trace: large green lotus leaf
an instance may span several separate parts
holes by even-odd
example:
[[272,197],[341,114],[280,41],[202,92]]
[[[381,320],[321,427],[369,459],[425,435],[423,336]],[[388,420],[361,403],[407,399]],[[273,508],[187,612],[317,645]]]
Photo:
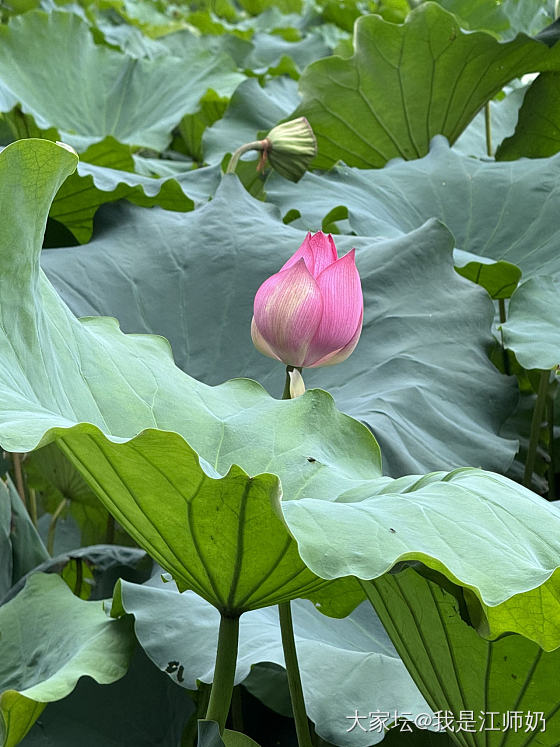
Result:
[[[232,33],[225,33],[214,35],[210,33],[201,35],[198,29],[178,31],[161,37],[156,41],[149,40],[144,36],[144,45],[151,41],[146,56],[169,55],[180,58],[189,53],[191,47],[199,48],[203,55],[207,50],[217,55],[225,53],[232,57],[240,68],[246,67],[245,61],[254,48],[253,42],[243,36],[251,36],[245,32],[237,30],[236,27],[231,27]],[[108,27],[104,24],[103,28],[106,35]]]
[[[336,239],[341,251],[355,246],[365,297],[365,321],[361,341],[353,355],[340,366],[304,372],[308,386],[323,386],[333,393],[339,408],[370,425],[382,447],[386,472],[395,476],[472,463],[503,472],[510,464],[517,445],[496,435],[514,405],[514,382],[497,373],[486,356],[492,342],[490,328],[495,312],[485,293],[458,277],[453,269],[450,236],[442,226],[432,223],[395,241],[376,243],[367,236]],[[160,333],[169,338],[178,364],[194,376],[212,385],[237,375],[255,377],[277,396],[283,391],[283,367],[255,351],[248,333],[254,295],[260,284],[292,254],[304,238],[304,233],[282,223],[273,208],[249,197],[234,177],[226,177],[214,199],[201,209],[182,215],[119,206],[105,212],[99,235],[85,250],[70,248],[43,252],[43,268],[76,314],[115,314],[127,331]],[[115,261],[128,272],[114,272]],[[217,331],[208,335],[209,324]],[[216,308],[216,298],[224,299]]]
[[[506,479],[477,469],[396,480],[382,476],[378,446],[367,427],[336,410],[329,394],[315,389],[290,402],[272,399],[255,381],[237,379],[212,388],[184,374],[173,364],[168,345],[157,336],[123,335],[113,319],[75,319],[38,267],[40,244],[51,199],[64,177],[76,167],[76,155],[48,141],[26,140],[8,146],[0,155],[0,225],[4,226],[0,251],[5,271],[0,277],[2,335],[0,339],[0,444],[7,451],[27,452],[56,438],[100,498],[132,536],[183,584],[233,611],[271,604],[279,598],[309,594],[320,581],[313,574],[318,567],[326,577],[384,573],[401,559],[420,560],[472,590],[474,598],[493,609],[492,632],[502,632],[500,612],[515,594],[518,613],[508,629],[523,631],[526,627],[546,645],[552,645],[556,615],[553,596],[560,545],[560,514],[537,496]],[[448,265],[450,298],[445,307],[459,310],[462,291],[472,306],[482,299],[485,325],[493,314],[485,293],[455,274],[450,261],[450,238],[445,230],[433,222],[427,227],[428,246],[436,247],[443,234]],[[525,608],[526,592],[541,591],[547,606],[544,621]],[[305,568],[281,519],[285,517],[313,573]],[[211,512],[200,506],[199,494],[207,494]],[[235,186],[230,198],[241,189],[233,176],[225,182]],[[226,596],[221,572],[232,582]],[[416,247],[423,234],[418,232],[408,246]],[[437,268],[439,283],[446,277],[442,267]],[[229,199],[229,213],[241,209]],[[229,218],[227,209],[220,217],[224,226]],[[239,262],[242,274],[249,263]],[[280,484],[284,500],[278,505]],[[406,268],[409,255],[400,258]]]
[[[308,571],[299,558],[296,545],[278,516],[281,492],[277,477],[270,474],[250,477],[240,467],[231,466],[223,478],[209,464],[205,465],[210,477],[200,465],[198,456],[178,434],[148,430],[127,443],[116,444],[106,440],[99,434],[76,433],[61,437],[58,442],[95,488],[105,504],[129,533],[159,562],[172,573],[180,587],[193,589],[219,609],[234,614],[308,594],[325,583]],[[231,443],[223,423],[222,447],[219,443],[215,464],[238,445]],[[260,430],[253,420],[255,433]]]
[[95,20],[95,28],[101,32],[106,43],[121,50],[131,57],[140,58],[151,58],[156,57],[165,52],[165,48],[160,44],[158,40],[147,36],[138,28],[124,23],[116,24],[105,17],[101,16]]
[[[101,8],[101,13],[111,8],[120,18],[121,22],[132,25],[142,30],[147,36],[156,37],[170,33],[184,27],[189,27],[184,14],[179,7],[169,6],[164,3],[155,3],[150,0],[105,0]],[[93,3],[94,9],[89,11],[89,17],[95,20],[98,12]]]
[[[519,636],[507,636],[497,641],[489,642],[480,637],[461,617],[457,598],[437,584],[408,569],[402,573],[385,575],[363,585],[406,666],[434,711],[448,711],[455,716],[448,728],[458,747],[556,747],[560,741],[560,697],[556,685],[560,660],[560,649],[546,654],[534,643]],[[470,731],[464,731],[469,716],[465,715],[461,731],[459,721],[462,713],[473,712]],[[522,724],[515,726],[516,719],[511,720],[508,728],[508,712],[519,712]]]
[[556,275],[560,272],[558,245],[560,238],[560,225],[557,219],[557,207],[560,191],[560,157],[497,163],[482,161],[456,154],[443,138],[435,138],[428,156],[413,162],[393,161],[386,169],[367,171],[343,167],[323,175],[307,173],[298,184],[297,189],[273,176],[267,183],[267,198],[280,206],[283,214],[297,208],[308,225],[320,227],[322,219],[337,206],[346,205],[351,228],[358,234],[378,237],[399,236],[420,226],[430,217],[436,217],[445,223],[452,233],[458,249],[520,266],[525,278],[538,274]]
[[21,499],[9,476],[6,483],[0,480],[0,602],[15,584],[28,572],[50,557]]
[[[90,600],[104,600],[111,597],[116,583],[119,578],[141,584],[153,574],[153,562],[143,550],[137,547],[129,547],[112,544],[108,545],[99,545],[80,547],[47,559],[33,568],[14,585],[6,596],[0,600],[1,606],[19,593],[31,575],[35,573],[55,573],[60,575],[76,596]],[[81,583],[77,573],[78,565],[82,566],[82,578]],[[80,584],[82,595],[78,594]]]
[[300,13],[302,10],[302,4],[301,0],[241,0],[240,5],[252,15],[257,16],[264,12],[272,10],[279,11],[285,14]]
[[521,32],[532,35],[536,34],[553,22],[556,16],[554,0],[524,0],[521,2],[518,0],[502,0],[501,5],[501,10],[507,17],[511,28],[507,31],[503,32],[503,38],[513,38],[516,34]]
[[27,486],[41,493],[41,507],[44,512],[43,517],[50,522],[54,513],[64,504],[64,508],[57,519],[53,545],[54,548],[60,528],[64,534],[63,521],[71,517],[80,529],[80,545],[93,545],[109,541],[124,545],[132,543],[130,537],[117,525],[113,527],[108,540],[108,513],[76,468],[61,451],[56,444],[52,443],[28,456],[22,464]]
[[[318,734],[329,743],[343,747],[368,747],[381,741],[384,733],[347,731],[350,723],[347,719],[356,709],[367,712],[377,710],[407,712],[412,716],[429,710],[394,649],[377,617],[368,602],[363,603],[344,619],[333,619],[320,614],[309,601],[297,600],[291,604],[294,632],[307,712]],[[154,579],[145,585],[121,582],[115,594],[114,614],[126,612],[134,616],[135,633],[140,644],[159,669],[168,671],[171,678],[183,687],[192,690],[198,687],[197,682],[211,683],[213,679],[220,615],[209,604],[190,591],[182,594]],[[240,638],[235,682],[240,684],[248,677],[253,666],[261,662],[270,662],[285,667],[277,609],[269,607],[244,614],[240,621]]]
[[457,249],[454,252],[455,268],[460,275],[485,288],[493,299],[501,299],[510,298],[517,287],[522,275],[521,270],[515,265],[502,260],[497,261]]
[[[481,632],[488,633],[488,621],[492,637],[508,631],[521,632],[550,651],[560,645],[560,542],[555,538],[556,528],[540,528],[539,534],[549,537],[537,552],[529,539],[539,522],[556,521],[557,515],[541,497],[503,476],[469,467],[447,473],[438,472],[422,477],[405,477],[379,485],[375,495],[370,486],[349,491],[330,502],[305,498],[283,504],[284,517],[297,538],[301,556],[309,567],[324,578],[336,578],[352,574],[362,579],[377,578],[401,561],[418,560],[465,588],[471,588],[481,606],[482,618],[477,621]],[[509,573],[513,573],[523,589],[513,598],[507,590]],[[440,520],[422,521],[432,510],[437,512]],[[484,555],[473,550],[475,542],[485,547]],[[459,504],[466,518],[459,518],[456,512]],[[444,568],[438,559],[448,555]],[[334,552],[325,554],[325,546],[333,548]],[[483,495],[487,498],[482,506],[480,499]]]
[[510,24],[508,18],[500,4],[489,2],[486,0],[436,0],[436,2],[448,11],[460,18],[464,27],[473,30],[484,30],[492,32],[498,36],[510,28]]
[[50,560],[50,556],[39,534],[30,517],[29,513],[9,476],[6,483],[7,495],[4,490],[0,491],[0,502],[7,501],[10,511],[9,530],[9,538],[11,546],[12,560],[11,566],[12,572],[12,584],[16,583],[29,572],[43,562]]
[[11,525],[12,513],[11,498],[6,485],[0,481],[0,599],[8,592],[13,583],[13,559],[11,537]]
[[280,665],[268,662],[261,662],[252,666],[249,675],[243,682],[243,687],[271,710],[278,714],[288,718],[293,716],[286,670]]
[[496,158],[500,160],[514,160],[521,157],[538,158],[543,158],[554,155],[560,150],[560,95],[559,91],[560,73],[554,72],[540,74],[528,89],[519,113],[519,118],[514,133],[502,142],[496,153]]
[[319,33],[310,33],[300,40],[294,41],[287,41],[277,34],[260,32],[253,35],[254,48],[245,61],[245,66],[257,72],[267,70],[271,73],[273,68],[281,63],[283,58],[291,60],[295,68],[296,73],[302,71],[307,65],[316,60],[328,56],[332,51]]
[[107,41],[120,47],[125,51],[137,57],[153,57],[169,54],[181,59],[192,47],[200,49],[202,53],[229,54],[239,67],[260,74],[267,73],[273,75],[287,73],[299,78],[299,73],[309,62],[329,54],[342,34],[327,30],[320,26],[311,26],[308,21],[313,15],[282,14],[275,6],[255,18],[247,18],[237,23],[217,22],[216,15],[207,27],[202,26],[203,37],[196,28],[184,29],[161,36],[156,40],[148,38],[140,33],[138,29],[127,25],[116,26],[104,19],[95,23],[102,31]]
[[553,0],[500,0],[499,4],[486,0],[436,0],[440,5],[460,18],[465,27],[473,30],[480,29],[489,31],[502,39],[513,39],[517,33],[536,35],[555,20],[555,4]]
[[180,151],[200,164],[204,162],[202,140],[205,130],[214,123],[222,118],[229,102],[228,98],[219,96],[210,89],[201,99],[199,109],[195,114],[185,115],[179,125],[177,135],[172,143],[172,148]]
[[512,350],[523,367],[527,369],[549,370],[560,365],[560,329],[558,321],[560,290],[559,284],[549,277],[535,277],[522,284],[513,295],[509,305],[507,322],[501,325],[505,345]]
[[392,24],[375,15],[359,17],[355,27],[353,56],[347,59],[335,56],[308,65],[299,82],[303,100],[294,115],[308,118],[317,137],[319,153],[314,162],[317,167],[329,168],[338,160],[362,168],[380,167],[393,158],[415,159],[426,154],[432,137],[441,133],[454,142],[483,105],[511,80],[527,72],[556,69],[560,66],[560,48],[549,49],[545,44],[522,34],[511,42],[501,43],[485,32],[462,32],[457,18],[434,3],[422,4],[410,13],[403,25]]
[[[523,102],[528,86],[508,87],[507,95],[501,100],[493,100],[489,102],[490,112],[491,146],[491,153],[495,153],[497,147],[508,137],[514,133],[520,108]],[[453,150],[468,156],[474,156],[482,158],[488,158],[488,148],[486,132],[485,109],[482,109],[463,132],[453,146]]]
[[259,745],[250,737],[243,733],[227,729],[220,734],[219,722],[199,719],[197,724],[198,730],[198,734],[197,743],[198,747],[259,747]]
[[94,215],[102,204],[125,198],[134,204],[150,207],[157,205],[168,210],[185,211],[193,209],[196,204],[208,200],[219,183],[221,172],[217,167],[193,171],[184,170],[171,176],[156,177],[135,172],[135,163],[127,148],[122,147],[110,137],[101,143],[94,144],[87,149],[75,172],[68,177],[59,190],[50,211],[50,216],[66,226],[81,243],[88,241],[92,235]]
[[165,673],[159,671],[138,646],[127,673],[115,683],[100,685],[90,678],[80,680],[73,692],[64,699],[50,704],[41,715],[22,743],[22,747],[105,747],[175,747],[180,743],[184,726],[193,710],[193,703],[184,690],[175,685]]
[[127,619],[113,620],[105,614],[102,602],[85,602],[75,597],[65,583],[56,575],[35,574],[28,581],[23,591],[15,598],[0,608],[0,680],[2,687],[0,698],[0,741],[3,747],[13,747],[22,739],[47,703],[62,699],[72,691],[81,677],[88,676],[103,684],[114,682],[126,673],[134,642]]
[[57,127],[62,139],[80,150],[110,134],[122,143],[162,150],[169,144],[171,132],[185,114],[196,111],[200,98],[210,87],[222,95],[229,95],[243,78],[235,69],[233,61],[226,55],[203,54],[198,50],[180,60],[172,57],[151,60],[134,58],[113,49],[95,44],[87,24],[74,14],[55,11],[49,14],[36,11],[11,19],[10,24],[0,29],[0,82],[19,102],[24,112],[32,114],[40,128]]

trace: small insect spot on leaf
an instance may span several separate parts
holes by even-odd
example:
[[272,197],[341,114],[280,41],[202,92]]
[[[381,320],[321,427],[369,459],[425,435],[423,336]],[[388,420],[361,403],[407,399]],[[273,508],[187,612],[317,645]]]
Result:
[[307,461],[311,463],[312,463],[316,462],[316,459],[312,457],[307,457]]
[[179,682],[183,682],[184,681],[184,677],[183,675],[184,671],[184,667],[181,665],[178,670],[177,675],[177,679]]
[[396,533],[396,530],[392,528],[389,528],[389,531],[392,533]]
[[170,661],[167,666],[165,670],[168,673],[172,673],[176,671],[179,665],[179,661]]

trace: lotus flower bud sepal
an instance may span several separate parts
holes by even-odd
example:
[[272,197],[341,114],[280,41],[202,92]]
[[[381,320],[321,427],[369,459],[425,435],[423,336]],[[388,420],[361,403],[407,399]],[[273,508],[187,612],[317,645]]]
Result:
[[317,152],[317,146],[316,139],[310,124],[305,117],[301,117],[278,125],[269,132],[265,139],[266,146],[265,153],[271,166],[280,174],[289,180],[296,182],[303,176]]
[[251,333],[254,344],[261,353],[294,367],[315,367],[339,363],[346,359],[356,347],[361,333],[363,317],[363,298],[359,276],[355,263],[355,249],[339,259],[332,236],[319,232],[314,235],[308,234],[300,247],[278,272],[263,283],[255,296]]

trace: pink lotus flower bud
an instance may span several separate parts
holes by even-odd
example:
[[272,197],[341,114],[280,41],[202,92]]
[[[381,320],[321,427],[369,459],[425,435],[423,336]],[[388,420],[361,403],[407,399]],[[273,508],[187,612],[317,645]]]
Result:
[[338,363],[346,359],[354,349],[361,334],[363,315],[363,299],[359,274],[355,264],[355,248],[339,259],[332,236],[318,232],[313,236],[309,233],[300,247],[278,272],[266,280],[256,292],[251,332],[254,345],[261,353],[295,367],[316,367]]

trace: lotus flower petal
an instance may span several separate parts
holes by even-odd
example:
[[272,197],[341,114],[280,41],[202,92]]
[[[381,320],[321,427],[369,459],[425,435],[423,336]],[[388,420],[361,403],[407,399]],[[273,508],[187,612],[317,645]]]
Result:
[[328,354],[322,358],[306,367],[316,367],[336,364],[342,362],[348,358],[355,348],[361,335],[363,316],[363,309],[355,333],[349,342],[341,349]]
[[313,276],[306,267],[305,260],[302,258],[291,267],[277,273],[264,282],[257,292],[254,303],[254,324],[263,339],[275,356],[288,365],[301,366],[306,356],[307,350],[320,323],[323,312],[323,303],[320,290]]
[[270,346],[261,334],[256,324],[254,316],[251,323],[251,335],[253,343],[257,350],[263,354],[274,359],[279,360],[281,359],[274,352]]
[[321,231],[312,236],[309,232],[302,244],[296,252],[283,266],[280,271],[287,269],[295,264],[303,257],[307,268],[316,279],[325,268],[336,261],[338,257],[336,247],[331,235],[327,236]]
[[355,265],[355,249],[324,269],[316,280],[323,300],[323,314],[319,325],[310,345],[303,366],[312,366],[330,353],[333,356],[346,347],[361,331],[361,322],[363,315],[363,299],[359,274]]

